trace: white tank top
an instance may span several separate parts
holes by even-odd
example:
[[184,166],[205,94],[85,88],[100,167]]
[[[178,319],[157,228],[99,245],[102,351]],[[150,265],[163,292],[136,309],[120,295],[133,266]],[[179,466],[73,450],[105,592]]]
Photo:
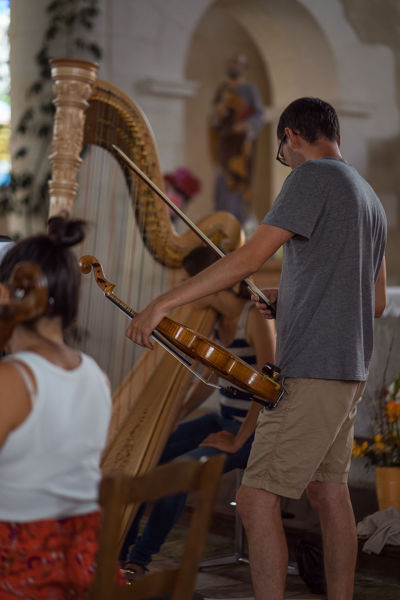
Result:
[[29,366],[35,377],[37,389],[36,395],[29,387],[29,379],[24,368],[19,364],[17,368],[24,378],[32,397],[32,410],[24,422],[10,433],[0,451],[0,521],[26,522],[34,520],[59,518],[88,513],[98,509],[98,486],[101,475],[99,463],[106,439],[111,411],[111,396],[105,376],[93,359],[81,353],[81,363],[76,369],[66,370],[55,365],[34,352],[20,352],[7,359],[16,365],[15,359]]

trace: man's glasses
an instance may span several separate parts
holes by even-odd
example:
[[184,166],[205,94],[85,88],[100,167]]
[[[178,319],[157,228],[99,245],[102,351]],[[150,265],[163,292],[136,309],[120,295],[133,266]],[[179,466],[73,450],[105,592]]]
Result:
[[282,153],[282,146],[286,139],[286,133],[281,140],[279,145],[276,157],[276,160],[282,164],[284,166],[290,167],[288,166],[290,166],[284,157]]

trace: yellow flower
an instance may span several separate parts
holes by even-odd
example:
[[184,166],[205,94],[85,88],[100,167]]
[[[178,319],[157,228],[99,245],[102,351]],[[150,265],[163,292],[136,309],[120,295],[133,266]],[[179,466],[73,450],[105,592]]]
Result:
[[362,452],[362,446],[359,446],[354,439],[353,444],[353,448],[352,453],[354,457],[359,457],[363,455]]
[[396,415],[397,411],[397,403],[393,400],[386,404],[386,407],[385,412],[388,417],[392,418]]

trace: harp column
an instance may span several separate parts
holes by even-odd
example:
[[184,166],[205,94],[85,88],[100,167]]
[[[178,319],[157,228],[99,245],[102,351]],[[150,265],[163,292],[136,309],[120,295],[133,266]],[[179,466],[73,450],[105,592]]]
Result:
[[52,168],[52,178],[49,182],[50,205],[49,212],[50,217],[64,211],[71,215],[73,208],[74,200],[78,189],[77,178],[78,170],[82,161],[80,155],[82,148],[85,117],[85,112],[89,104],[89,100],[96,77],[98,68],[97,64],[81,60],[55,59],[51,61],[51,71],[53,82],[54,103],[56,107],[52,145],[52,152],[49,158]]

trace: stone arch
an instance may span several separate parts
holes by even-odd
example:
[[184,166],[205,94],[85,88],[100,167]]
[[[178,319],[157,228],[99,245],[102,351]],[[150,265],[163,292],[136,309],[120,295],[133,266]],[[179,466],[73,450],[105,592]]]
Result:
[[249,58],[249,79],[259,87],[267,108],[268,124],[260,136],[254,182],[253,203],[257,218],[262,218],[280,188],[287,171],[273,160],[276,150],[275,127],[281,110],[293,99],[303,96],[319,96],[335,104],[339,98],[338,83],[335,60],[327,38],[313,17],[298,0],[288,0],[280,2],[273,0],[217,0],[208,5],[194,27],[187,45],[184,76],[188,79],[197,81],[199,85],[198,92],[186,102],[184,150],[183,154],[187,162],[203,181],[203,191],[192,210],[194,216],[212,211],[212,193],[213,172],[208,151],[207,128],[207,116],[213,92],[223,76],[223,68],[227,56],[238,50],[243,51]]

